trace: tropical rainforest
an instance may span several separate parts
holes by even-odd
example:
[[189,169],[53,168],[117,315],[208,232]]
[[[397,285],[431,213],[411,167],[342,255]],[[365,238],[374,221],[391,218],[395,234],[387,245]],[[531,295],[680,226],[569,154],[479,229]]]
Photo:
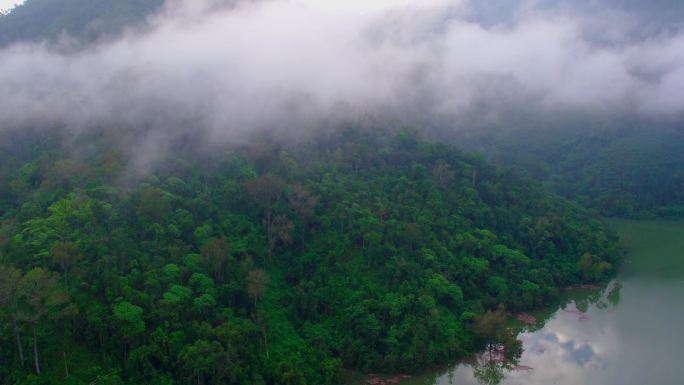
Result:
[[542,183],[550,190],[592,209],[608,217],[647,218],[664,218],[675,219],[684,217],[684,125],[677,123],[664,124],[655,122],[620,120],[616,123],[593,125],[584,118],[574,122],[555,125],[553,129],[540,128],[539,123],[521,124],[512,130],[503,132],[493,129],[473,130],[459,133],[456,141],[467,147],[487,154],[494,163],[510,167]]
[[407,133],[384,134],[345,129],[334,135],[290,148],[265,141],[199,158],[179,149],[162,169],[133,181],[122,182],[127,163],[115,146],[73,156],[57,147],[58,137],[38,144],[19,136],[2,153],[2,320],[2,378],[9,383],[52,381],[75,383],[95,380],[106,383],[337,383],[341,368],[411,371],[466,356],[482,346],[474,329],[477,317],[503,303],[510,311],[530,309],[552,301],[566,285],[601,281],[615,270],[619,255],[615,236],[602,222],[574,204],[543,191],[537,184],[446,145],[424,142]]
[[[156,118],[139,125],[126,119],[134,112],[112,109],[98,125],[74,128],[58,119],[59,103],[38,90],[35,104],[45,102],[48,119],[22,120],[1,107],[0,126],[0,384],[292,384],[341,384],[344,371],[414,372],[455,361],[501,346],[513,355],[520,354],[514,334],[505,326],[505,316],[555,303],[566,287],[607,282],[621,265],[622,245],[603,217],[680,217],[684,215],[684,131],[675,123],[652,134],[624,122],[598,129],[593,120],[581,129],[543,129],[512,121],[508,130],[446,127],[433,131],[378,118],[362,124],[334,123],[312,130],[292,129],[288,138],[255,129],[238,139],[207,144],[197,128],[203,119],[156,119],[182,102],[164,110],[152,102],[145,113]],[[0,45],[12,53],[40,50],[31,44],[46,45],[60,53],[77,51],[91,44],[101,50],[108,40],[145,26],[145,18],[161,8],[163,1],[28,0],[0,18]],[[172,136],[148,164],[139,160],[150,150],[129,137],[154,138],[166,124],[185,126],[184,134]],[[287,104],[287,111],[313,110],[314,98],[305,94],[304,102]],[[191,80],[212,89],[203,71],[196,71]],[[11,69],[29,67],[28,79],[43,73],[22,61]],[[12,96],[32,87],[10,85]],[[66,82],[65,101],[77,82]],[[259,107],[268,104],[256,97],[248,100]],[[170,86],[163,91],[174,96],[182,92]],[[121,91],[114,80],[105,88]],[[128,76],[137,69],[133,66],[121,72]],[[192,99],[217,97],[209,92]],[[129,85],[142,82],[131,74]],[[266,106],[257,114],[270,116]],[[64,86],[55,80],[50,89]]]

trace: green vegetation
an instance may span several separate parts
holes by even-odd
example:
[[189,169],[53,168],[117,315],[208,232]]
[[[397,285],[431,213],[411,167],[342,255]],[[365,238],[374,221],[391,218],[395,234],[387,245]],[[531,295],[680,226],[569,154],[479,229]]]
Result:
[[[322,134],[296,145],[261,139],[201,152],[193,141],[172,147],[173,156],[140,173],[126,147],[104,134],[75,139],[31,131],[4,133],[0,149],[0,384],[337,384],[343,368],[380,371],[415,371],[484,351],[485,358],[476,368],[476,378],[494,384],[520,354],[520,346],[506,321],[507,313],[533,309],[558,300],[564,286],[604,281],[615,272],[621,255],[616,236],[583,204],[606,216],[684,216],[684,134],[678,127],[653,131],[626,125],[621,129],[574,130],[496,129],[465,132],[455,141],[465,148],[483,150],[496,162],[515,168],[515,173],[444,144],[427,143],[405,133],[348,129]],[[66,34],[85,44],[116,36],[160,7],[162,0],[29,0],[10,14],[0,16],[0,47],[19,41],[56,41]],[[548,193],[545,186],[576,203]],[[618,289],[610,300],[620,300]]]
[[615,271],[619,254],[615,237],[604,224],[570,202],[544,192],[537,184],[442,144],[425,143],[408,134],[347,129],[310,139],[307,144],[285,145],[258,139],[247,146],[217,149],[198,155],[195,145],[180,146],[154,171],[137,178],[120,147],[104,137],[92,137],[75,154],[64,149],[59,138],[31,134],[8,140],[0,158],[0,363],[0,383],[190,384],[195,383],[280,384],[335,384],[342,368],[410,371],[454,360],[493,344],[510,345],[509,337],[499,342],[500,329],[488,331],[486,323],[502,303],[510,312],[538,307],[556,298],[563,286],[603,280]]
[[18,6],[8,15],[0,15],[0,47],[20,41],[54,41],[62,37],[78,38],[84,42],[90,42],[103,38],[117,35],[127,27],[143,21],[146,17],[161,7],[164,0],[28,0],[23,4]]
[[609,123],[604,127],[591,122],[569,124],[555,123],[543,128],[536,127],[481,130],[461,133],[457,141],[465,147],[486,153],[496,163],[504,164],[543,182],[548,188],[587,207],[595,209],[605,216],[625,218],[684,218],[684,132],[681,125],[645,122],[640,124],[627,121]]

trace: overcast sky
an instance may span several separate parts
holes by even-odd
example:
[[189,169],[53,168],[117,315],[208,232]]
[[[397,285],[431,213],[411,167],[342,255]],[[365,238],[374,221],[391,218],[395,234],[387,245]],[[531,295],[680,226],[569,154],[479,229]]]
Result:
[[[360,0],[331,1],[309,0],[246,2],[231,8],[215,8],[217,0],[168,0],[173,2],[166,12],[150,21],[150,28],[141,33],[129,32],[123,38],[66,54],[40,45],[19,45],[0,52],[0,128],[60,121],[71,127],[158,127],[149,141],[189,132],[203,133],[214,139],[230,140],[241,134],[264,128],[281,127],[288,130],[316,129],[320,121],[343,111],[400,115],[418,125],[438,116],[452,122],[469,115],[507,125],[506,113],[512,109],[561,117],[576,114],[598,114],[604,116],[640,115],[652,118],[681,119],[684,115],[684,33],[680,27],[650,30],[647,35],[632,33],[642,26],[638,15],[591,0],[559,1],[564,6],[544,5],[550,0],[516,1],[520,5],[501,14],[479,8],[482,2],[463,0],[382,0],[372,3]],[[584,1],[590,8],[576,5]]]

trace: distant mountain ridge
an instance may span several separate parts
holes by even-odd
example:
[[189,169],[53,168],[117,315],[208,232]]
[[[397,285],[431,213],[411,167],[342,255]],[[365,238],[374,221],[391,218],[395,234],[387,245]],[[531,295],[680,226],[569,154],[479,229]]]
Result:
[[14,43],[27,42],[55,41],[65,34],[87,43],[114,36],[120,33],[126,26],[133,25],[141,22],[149,15],[160,9],[163,4],[163,0],[27,0],[24,4],[17,6],[9,14],[0,16],[0,47],[4,47]]

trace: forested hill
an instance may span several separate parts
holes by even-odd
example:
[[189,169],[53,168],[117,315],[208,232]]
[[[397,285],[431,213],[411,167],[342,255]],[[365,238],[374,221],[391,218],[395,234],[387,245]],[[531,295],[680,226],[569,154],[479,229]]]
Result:
[[485,154],[495,163],[511,167],[541,182],[553,191],[588,207],[594,208],[604,216],[642,218],[684,218],[684,122],[663,123],[625,118],[605,122],[588,120],[570,123],[558,123],[547,125],[512,124],[505,128],[483,129],[457,132],[455,141],[460,145]]
[[83,42],[90,42],[119,34],[124,28],[141,22],[150,14],[160,9],[163,0],[28,0],[23,4],[18,6],[8,15],[0,16],[0,47],[17,42],[28,42],[54,41],[63,36],[76,38]]
[[[492,162],[509,167],[541,182],[552,191],[587,207],[595,209],[604,216],[640,218],[649,217],[684,218],[684,124],[680,121],[662,123],[629,115],[611,118],[601,117],[540,117],[522,107],[520,112],[513,113],[496,126],[485,128],[465,123],[457,128],[444,124],[447,133],[440,137],[462,148],[486,154]],[[68,36],[81,44],[117,36],[124,28],[141,23],[162,6],[163,0],[28,0],[8,15],[0,17],[0,47],[17,42],[57,41],[63,36]],[[628,12],[634,12],[662,27],[677,25],[684,8],[681,3],[674,0],[657,0],[645,6],[639,1],[604,0],[605,3]],[[475,6],[476,14],[503,16],[510,16],[511,12],[521,1],[492,0]],[[575,4],[582,11],[603,2],[585,1],[545,0],[538,2],[546,7],[559,3]]]
[[[205,152],[181,148],[141,181],[131,182],[129,163],[110,141],[89,139],[90,151],[67,152],[57,140],[17,138],[0,155],[0,363],[0,383],[23,384],[179,384],[210,383],[241,384],[338,384],[341,368],[409,371],[449,362],[479,349],[491,336],[477,332],[479,316],[503,303],[509,311],[531,309],[553,300],[564,286],[603,280],[615,270],[619,255],[614,234],[601,222],[569,202],[545,192],[536,184],[445,145],[423,142],[408,134],[348,129],[293,147],[267,141],[255,141],[252,145]],[[40,375],[35,377],[34,342],[37,346]]]

